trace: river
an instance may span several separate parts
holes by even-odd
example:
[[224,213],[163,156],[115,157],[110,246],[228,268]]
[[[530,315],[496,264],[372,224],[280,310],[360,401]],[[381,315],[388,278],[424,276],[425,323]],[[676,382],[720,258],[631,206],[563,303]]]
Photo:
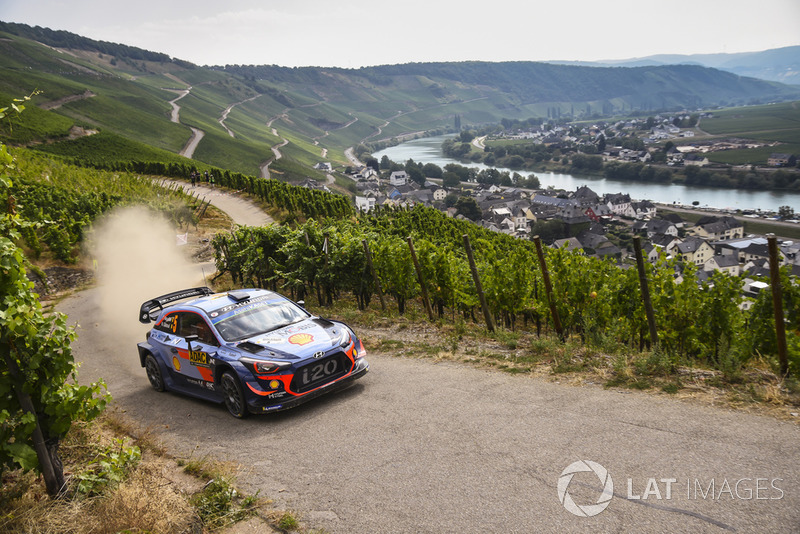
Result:
[[[700,187],[672,184],[657,184],[617,181],[597,176],[562,174],[547,172],[535,172],[543,189],[551,186],[573,192],[580,186],[587,186],[599,195],[614,193],[627,193],[635,200],[649,200],[657,203],[690,205],[696,201],[703,207],[737,210],[757,210],[777,212],[779,207],[787,205],[800,213],[800,193],[778,191],[744,190]],[[450,136],[437,136],[412,140],[377,152],[372,155],[379,160],[385,155],[392,161],[403,163],[410,159],[420,163],[432,163],[442,167],[451,163],[482,169],[489,166],[475,163],[463,163],[442,154],[441,143]],[[501,171],[518,172],[525,175],[530,172],[497,167]]]

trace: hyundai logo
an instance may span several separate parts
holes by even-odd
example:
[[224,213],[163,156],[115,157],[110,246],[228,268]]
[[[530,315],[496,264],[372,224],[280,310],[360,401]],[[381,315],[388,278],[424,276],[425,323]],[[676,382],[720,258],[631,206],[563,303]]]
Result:
[[315,353],[314,352],[313,358],[318,359],[324,356],[324,352],[323,351],[319,351]]

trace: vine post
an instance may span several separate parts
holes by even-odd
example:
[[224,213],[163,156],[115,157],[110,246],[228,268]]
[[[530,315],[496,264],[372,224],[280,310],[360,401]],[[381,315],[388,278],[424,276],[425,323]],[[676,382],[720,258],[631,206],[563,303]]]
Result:
[[464,233],[463,238],[464,244],[471,270],[472,275],[479,298],[487,327],[490,332],[495,332],[495,327],[494,322],[488,307],[474,259],[473,253],[468,235]]
[[365,253],[366,260],[374,281],[376,285],[378,295],[381,303],[381,307],[384,312],[386,310],[386,306],[381,285],[373,264],[372,255],[367,242],[366,239],[362,239],[362,243]]
[[640,236],[633,237],[633,242],[640,282],[642,296],[647,318],[651,341],[654,347],[658,342],[658,337],[655,320],[644,263]]
[[420,285],[423,301],[430,320],[432,323],[435,319],[426,287],[419,262],[416,253],[411,235],[407,239],[407,240],[416,272],[418,281]]
[[775,236],[769,236],[768,240],[770,273],[775,324],[779,362],[780,374],[785,377],[788,373],[788,359],[786,335],[784,320],[782,290],[780,278],[780,266],[778,252],[777,241]]
[[551,312],[555,329],[562,343],[565,339],[564,333],[556,305],[549,273],[545,259],[540,236],[537,235],[533,238],[536,249],[537,255],[542,273],[542,277],[544,282],[546,295]]

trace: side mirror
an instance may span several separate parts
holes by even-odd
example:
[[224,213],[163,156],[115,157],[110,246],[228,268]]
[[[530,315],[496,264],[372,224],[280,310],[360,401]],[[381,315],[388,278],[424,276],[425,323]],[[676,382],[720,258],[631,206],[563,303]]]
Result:
[[199,338],[199,336],[195,334],[190,334],[192,335],[187,335],[185,338],[187,342],[189,352],[191,353],[193,351],[191,343],[193,341],[197,341]]
[[305,309],[305,302],[304,300],[300,300],[296,302],[299,306]]

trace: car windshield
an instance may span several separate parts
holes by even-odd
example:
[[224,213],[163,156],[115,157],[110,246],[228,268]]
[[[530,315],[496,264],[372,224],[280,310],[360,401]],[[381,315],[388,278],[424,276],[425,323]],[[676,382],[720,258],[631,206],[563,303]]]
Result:
[[237,341],[284,327],[309,317],[304,311],[287,301],[267,303],[261,306],[238,313],[224,319],[215,324],[216,328],[225,341]]

